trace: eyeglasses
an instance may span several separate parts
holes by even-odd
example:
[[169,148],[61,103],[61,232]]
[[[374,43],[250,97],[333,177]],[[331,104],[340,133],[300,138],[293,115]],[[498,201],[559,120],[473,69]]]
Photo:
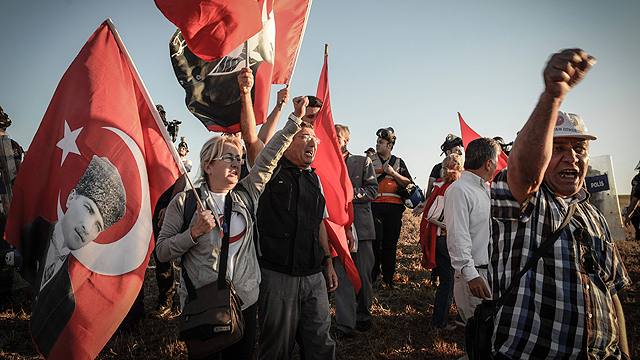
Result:
[[573,231],[573,236],[577,243],[586,247],[587,247],[586,252],[582,255],[581,260],[581,264],[585,271],[589,274],[595,274],[597,267],[596,257],[594,256],[594,252],[591,246],[591,237],[587,231],[583,228],[579,228]]
[[227,163],[233,163],[234,160],[238,162],[241,165],[245,164],[244,163],[244,159],[241,158],[243,157],[237,156],[233,156],[225,154],[220,157],[216,158],[213,158],[212,161],[216,161],[221,160]]
[[304,135],[294,136],[294,138],[302,138],[303,140],[303,141],[307,142],[311,139],[313,139],[316,144],[318,144],[322,141],[320,139],[315,136],[308,134],[302,134]]

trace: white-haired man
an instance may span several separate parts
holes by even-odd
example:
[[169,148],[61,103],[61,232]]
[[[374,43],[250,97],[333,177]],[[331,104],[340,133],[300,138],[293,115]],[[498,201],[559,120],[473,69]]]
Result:
[[515,141],[506,169],[497,175],[492,186],[493,237],[490,276],[494,300],[500,297],[511,284],[513,278],[533,255],[535,251],[561,224],[571,204],[576,204],[576,212],[553,245],[518,282],[514,291],[509,294],[495,321],[493,351],[496,359],[629,359],[624,317],[617,292],[631,282],[602,214],[589,203],[584,183],[589,161],[589,141],[597,138],[589,134],[580,116],[559,111],[559,106],[566,95],[585,75],[596,60],[579,49],[569,49],[553,55],[544,70],[545,89],[535,109]]

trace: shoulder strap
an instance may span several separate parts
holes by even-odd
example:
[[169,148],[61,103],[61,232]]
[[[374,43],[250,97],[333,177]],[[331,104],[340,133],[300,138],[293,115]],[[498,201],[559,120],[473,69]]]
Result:
[[[392,167],[395,165],[396,157],[395,155],[391,155],[391,156],[388,160],[389,165]],[[385,178],[387,174],[383,170],[381,174],[377,177],[377,182],[379,183]],[[384,162],[377,153],[376,155],[381,163],[382,168],[384,169]]]
[[389,164],[392,168],[394,166],[397,159],[397,157],[395,155],[391,155],[390,159],[389,160]]
[[506,300],[506,298],[513,290],[519,282],[521,278],[526,272],[532,268],[535,263],[549,250],[560,236],[564,229],[568,224],[576,210],[577,202],[569,206],[568,210],[563,222],[561,224],[541,245],[536,251],[531,259],[526,264],[522,270],[513,278],[511,284],[505,292],[496,302],[496,308],[501,307]]
[[[187,191],[184,203],[183,214],[183,221],[182,232],[186,231],[189,227],[192,218],[196,211],[197,207],[197,199],[193,196],[192,191]],[[199,187],[195,189],[198,195],[198,196],[202,197],[202,193]]]
[[[221,224],[223,232],[222,246],[220,254],[217,285],[219,290],[223,290],[227,287],[226,276],[229,245],[229,239],[230,233],[229,228],[232,204],[231,191],[226,196],[224,210],[224,222]],[[195,288],[188,274],[185,267],[182,265],[184,261],[184,253],[181,259],[181,266],[183,279],[184,279],[190,301],[196,300],[197,296]],[[185,203],[185,215],[187,211],[191,211],[191,208],[187,209],[187,201],[189,198],[189,191]],[[189,223],[195,211],[195,206],[188,219]],[[198,188],[198,193],[201,197],[200,188]],[[195,199],[191,196],[193,203],[195,203]]]
[[223,233],[222,246],[220,254],[220,262],[217,281],[218,285],[218,290],[224,290],[227,286],[226,278],[230,235],[230,225],[232,202],[232,198],[231,191],[226,195],[225,201],[224,212],[224,223],[221,224],[223,229]]

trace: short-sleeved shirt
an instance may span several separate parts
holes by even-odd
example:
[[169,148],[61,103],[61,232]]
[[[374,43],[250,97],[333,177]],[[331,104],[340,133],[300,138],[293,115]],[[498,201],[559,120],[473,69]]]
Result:
[[[619,290],[631,282],[615,245],[612,241],[608,226],[602,214],[588,202],[588,193],[583,189],[569,201],[556,196],[545,183],[521,206],[509,190],[506,168],[494,180],[492,187],[492,240],[490,247],[492,254],[489,269],[489,279],[494,299],[498,299],[509,286],[513,278],[532,256],[541,243],[557,229],[563,220],[568,208],[567,202],[578,204],[575,214],[551,249],[521,278],[518,286],[506,299],[496,318],[493,342],[494,350],[514,359],[564,359],[587,358],[585,352],[592,358],[603,359],[608,357],[621,358],[618,344],[619,330],[612,298]],[[595,273],[591,274],[581,261],[589,252],[595,258]],[[581,227],[588,232],[587,241],[578,242],[573,234]]]

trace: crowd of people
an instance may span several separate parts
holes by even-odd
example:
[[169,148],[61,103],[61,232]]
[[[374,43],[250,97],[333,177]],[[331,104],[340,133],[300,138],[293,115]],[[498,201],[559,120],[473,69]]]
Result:
[[[253,73],[246,67],[238,77],[241,95],[240,133],[212,137],[201,148],[198,181],[199,204],[191,210],[183,176],[159,200],[154,213],[155,258],[159,297],[151,316],[164,317],[172,310],[174,293],[179,297],[180,309],[190,300],[190,291],[223,279],[231,280],[241,300],[246,327],[241,340],[206,358],[215,359],[252,359],[256,340],[259,359],[290,359],[296,342],[304,359],[335,359],[336,340],[353,337],[356,331],[366,332],[374,326],[372,319],[373,284],[380,279],[383,287],[394,290],[397,247],[406,206],[398,192],[413,182],[405,162],[392,153],[397,137],[392,127],[378,129],[375,149],[369,148],[362,157],[347,150],[351,135],[347,125],[335,125],[336,136],[353,188],[353,226],[346,230],[349,248],[362,285],[357,294],[341,259],[333,256],[323,219],[328,217],[322,185],[312,165],[320,142],[313,125],[324,103],[313,95],[293,98],[294,110],[280,131],[275,131],[282,103],[289,102],[288,88],[278,93],[278,104],[258,133],[252,107]],[[446,157],[432,169],[424,201],[413,210],[414,216],[421,216],[420,239],[423,254],[422,265],[438,276],[431,328],[450,329],[449,316],[453,298],[459,315],[455,322],[464,326],[482,300],[508,296],[496,315],[492,346],[494,359],[629,359],[624,316],[617,293],[631,282],[602,214],[589,203],[584,183],[589,161],[589,142],[595,140],[580,116],[559,110],[563,99],[595,63],[595,59],[577,48],[553,54],[544,71],[545,90],[510,150],[508,167],[498,170],[498,156],[506,148],[502,139],[478,138],[463,147],[462,139],[449,133],[440,149]],[[557,241],[523,277],[516,276],[543,243],[557,228],[568,214],[573,214]],[[227,274],[220,274],[220,251],[226,231],[229,239]],[[175,288],[172,260],[181,259],[179,285]],[[336,331],[331,333],[330,293],[334,294]],[[640,197],[639,185],[633,193],[627,224]],[[183,139],[177,148],[182,159],[189,150]],[[227,224],[224,214],[230,207],[232,213]],[[516,277],[515,291],[507,291]]]

